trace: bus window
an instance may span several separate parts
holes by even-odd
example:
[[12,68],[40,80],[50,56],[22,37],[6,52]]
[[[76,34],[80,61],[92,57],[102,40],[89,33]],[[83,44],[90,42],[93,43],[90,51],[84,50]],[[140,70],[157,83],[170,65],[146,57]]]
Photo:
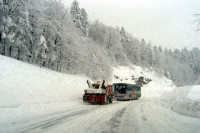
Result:
[[137,91],[140,91],[141,89],[141,87],[139,86],[137,86]]
[[129,91],[134,91],[134,87],[135,86],[129,85],[128,89],[129,87]]
[[117,91],[122,94],[126,94],[127,88],[121,88]]

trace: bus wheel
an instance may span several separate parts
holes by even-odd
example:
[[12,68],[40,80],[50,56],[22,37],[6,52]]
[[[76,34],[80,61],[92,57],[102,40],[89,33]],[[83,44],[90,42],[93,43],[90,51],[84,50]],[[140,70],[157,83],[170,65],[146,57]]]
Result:
[[131,99],[131,95],[129,95],[129,100],[128,98],[129,102]]

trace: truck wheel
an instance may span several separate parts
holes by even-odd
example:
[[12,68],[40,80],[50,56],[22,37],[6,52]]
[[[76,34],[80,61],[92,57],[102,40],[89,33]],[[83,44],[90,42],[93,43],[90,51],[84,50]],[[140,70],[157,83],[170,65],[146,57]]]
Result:
[[84,93],[83,98],[83,102],[86,102],[86,95]]
[[112,98],[113,97],[109,98],[109,103],[112,103]]

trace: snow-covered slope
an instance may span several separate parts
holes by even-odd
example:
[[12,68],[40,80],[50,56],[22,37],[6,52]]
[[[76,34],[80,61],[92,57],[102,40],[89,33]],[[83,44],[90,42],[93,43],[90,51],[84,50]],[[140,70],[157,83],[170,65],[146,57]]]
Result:
[[88,78],[82,76],[74,75],[68,75],[59,73],[46,69],[26,63],[7,57],[5,57],[0,55],[0,115],[0,122],[4,120],[13,119],[16,117],[25,117],[30,115],[39,113],[47,111],[51,111],[58,110],[62,108],[65,108],[72,105],[76,106],[77,100],[78,102],[82,99],[83,91],[87,86],[86,81]]

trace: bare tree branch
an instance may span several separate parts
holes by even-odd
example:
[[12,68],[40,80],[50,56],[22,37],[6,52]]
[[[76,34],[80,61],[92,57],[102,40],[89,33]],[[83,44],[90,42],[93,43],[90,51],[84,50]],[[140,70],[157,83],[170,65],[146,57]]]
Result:
[[195,14],[193,15],[196,19],[192,21],[195,23],[197,23],[197,29],[195,30],[200,31],[200,14]]

